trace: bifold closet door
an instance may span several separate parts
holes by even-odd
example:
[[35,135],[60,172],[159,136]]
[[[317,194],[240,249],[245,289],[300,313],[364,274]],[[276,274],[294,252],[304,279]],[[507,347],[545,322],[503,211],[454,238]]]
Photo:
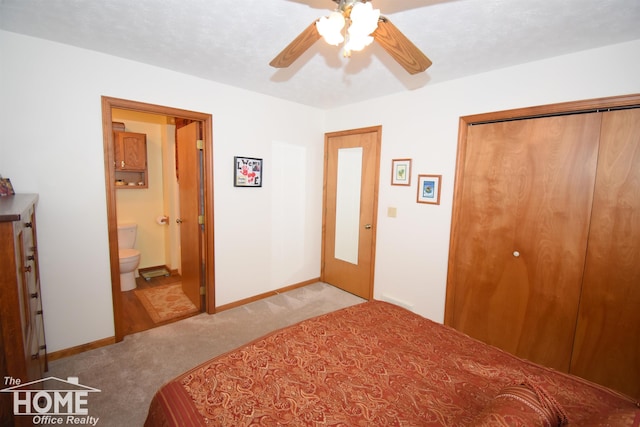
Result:
[[453,300],[446,303],[453,313],[448,324],[469,335],[519,356],[565,372],[569,370],[582,278],[595,176],[601,115],[596,113],[527,119],[468,126],[464,155],[463,173],[456,182],[448,287],[453,290]]
[[571,373],[624,392],[640,399],[640,109],[630,109],[603,113],[600,148],[585,272],[571,369]]

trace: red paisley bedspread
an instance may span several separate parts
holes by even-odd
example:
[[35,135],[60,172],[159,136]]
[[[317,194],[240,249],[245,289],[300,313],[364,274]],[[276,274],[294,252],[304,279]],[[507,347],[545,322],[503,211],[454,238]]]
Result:
[[305,321],[274,332],[249,344],[213,359],[185,373],[160,389],[151,404],[145,426],[179,426],[204,425],[227,426],[463,426],[530,425],[621,426],[640,426],[640,410],[636,402],[601,386],[527,362],[404,309],[384,302],[371,301]]

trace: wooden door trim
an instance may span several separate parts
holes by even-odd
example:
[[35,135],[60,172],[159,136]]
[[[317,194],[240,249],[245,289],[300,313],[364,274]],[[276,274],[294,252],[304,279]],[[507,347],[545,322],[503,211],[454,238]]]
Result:
[[204,246],[206,301],[206,313],[215,313],[215,307],[214,225],[213,192],[213,151],[212,128],[212,114],[204,113],[111,97],[101,96],[102,114],[103,143],[105,166],[105,178],[109,247],[113,310],[114,316],[115,342],[120,342],[124,337],[124,327],[122,321],[122,305],[119,298],[120,288],[119,260],[117,242],[116,198],[114,158],[114,144],[112,124],[112,109],[120,109],[162,115],[198,121],[203,123],[203,138],[204,174],[205,178],[204,187],[205,241]]
[[325,274],[325,252],[326,218],[327,183],[328,157],[328,140],[332,138],[357,134],[370,133],[375,132],[377,136],[375,150],[375,163],[377,166],[375,172],[375,185],[373,197],[373,203],[372,236],[371,243],[372,247],[371,252],[370,281],[368,300],[373,299],[375,264],[378,208],[378,202],[380,170],[380,159],[382,136],[382,125],[325,133],[324,158],[323,187],[322,227],[321,248],[321,269],[320,280],[324,282]]
[[500,121],[547,116],[573,114],[585,112],[592,112],[601,110],[636,107],[640,106],[640,94],[631,94],[628,95],[600,98],[536,106],[471,115],[461,117],[461,119],[468,124],[474,124],[485,123],[495,121]]
[[460,214],[460,202],[459,197],[462,193],[464,182],[463,178],[467,144],[467,130],[470,125],[493,122],[559,115],[574,114],[601,110],[627,108],[640,106],[640,93],[628,95],[600,98],[530,107],[464,116],[459,118],[458,146],[454,187],[448,266],[444,321],[445,325],[452,325],[454,319],[455,295],[455,290],[452,284],[454,263],[451,255],[457,252],[457,226]]

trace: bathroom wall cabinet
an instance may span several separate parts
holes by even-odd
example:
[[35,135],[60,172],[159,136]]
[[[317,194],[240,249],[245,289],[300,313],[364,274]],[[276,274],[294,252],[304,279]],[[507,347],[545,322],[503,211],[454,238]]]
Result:
[[115,168],[116,184],[118,188],[148,188],[147,173],[147,159],[146,134],[120,131],[114,132],[115,160]]
[[[15,194],[17,195],[0,197],[0,336],[1,344],[0,365],[3,388],[17,385],[16,379],[22,384],[41,378],[48,368],[40,285],[36,232],[36,219],[35,212],[38,196],[34,194]],[[19,425],[21,416],[13,420],[12,393],[0,393],[0,425]]]

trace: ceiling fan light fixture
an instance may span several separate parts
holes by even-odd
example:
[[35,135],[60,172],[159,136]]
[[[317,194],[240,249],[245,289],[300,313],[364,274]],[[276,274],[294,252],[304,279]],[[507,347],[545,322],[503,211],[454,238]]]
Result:
[[353,5],[350,14],[350,18],[351,22],[350,27],[350,32],[352,31],[357,32],[358,35],[367,36],[374,32],[377,28],[380,17],[380,9],[374,9],[371,3],[367,2],[367,3],[358,2]]
[[343,55],[349,57],[352,51],[362,50],[374,40],[399,64],[411,75],[423,72],[432,65],[432,61],[402,33],[388,18],[380,16],[380,11],[371,5],[371,0],[332,0],[339,6],[329,15],[313,22],[276,56],[269,64],[276,68],[285,68],[289,66],[295,61],[320,38],[324,38],[327,43],[336,46],[344,42]]
[[373,42],[373,37],[369,36],[352,35],[350,33],[344,46],[345,55],[346,57],[351,56],[346,52],[356,51],[360,51]]
[[345,19],[342,13],[338,11],[334,11],[327,17],[321,17],[316,23],[316,27],[319,33],[328,44],[336,46],[340,44],[344,41],[344,37],[342,34],[342,30],[345,25]]
[[348,30],[347,42],[344,47],[344,56],[349,57],[351,51],[360,51],[372,43],[374,39],[371,35],[377,28],[380,15],[380,9],[373,9],[371,3],[358,3],[354,4],[350,14],[350,24]]

